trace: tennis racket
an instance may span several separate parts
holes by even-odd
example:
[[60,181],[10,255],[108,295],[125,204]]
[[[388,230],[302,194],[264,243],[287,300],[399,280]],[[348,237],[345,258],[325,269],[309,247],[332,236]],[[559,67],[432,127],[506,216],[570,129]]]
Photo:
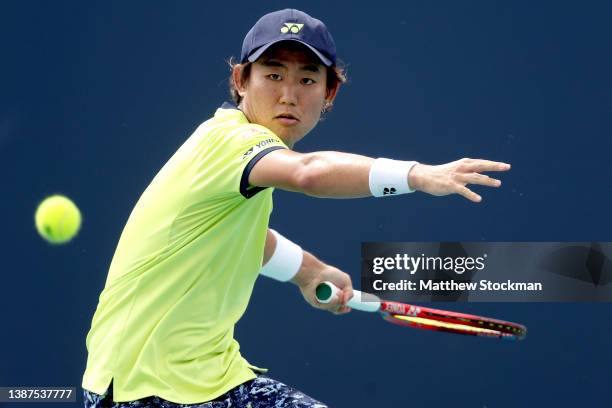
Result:
[[[527,329],[521,324],[468,314],[454,312],[396,302],[382,300],[375,295],[353,290],[354,295],[347,303],[348,307],[365,312],[380,312],[385,320],[391,323],[415,328],[486,337],[508,340],[521,340],[526,337]],[[339,290],[333,283],[325,281],[318,285],[316,289],[317,300],[322,303],[327,303],[333,299]]]

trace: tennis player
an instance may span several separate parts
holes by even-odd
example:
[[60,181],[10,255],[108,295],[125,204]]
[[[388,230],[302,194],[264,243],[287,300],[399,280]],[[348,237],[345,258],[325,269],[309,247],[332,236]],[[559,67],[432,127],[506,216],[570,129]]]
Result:
[[[439,166],[336,152],[298,153],[291,148],[315,127],[324,112],[329,110],[345,77],[336,60],[336,46],[324,23],[300,11],[287,9],[264,15],[245,36],[239,63],[233,63],[230,82],[234,104],[226,103],[210,119],[200,125],[158,173],[137,202],[122,233],[86,341],[89,356],[82,383],[86,407],[265,407],[326,407],[322,403],[289,386],[268,377],[242,357],[232,331],[246,308],[258,275],[295,283],[310,305],[339,314],[349,312],[346,303],[353,293],[349,275],[325,263],[267,226],[272,209],[273,187],[318,197],[354,198],[394,196],[419,191],[435,195],[459,194],[476,203],[482,199],[466,186],[470,184],[498,187],[501,182],[480,173],[509,170],[510,165],[486,160],[463,159]],[[328,305],[316,302],[315,288],[321,281],[331,281],[342,290]]]

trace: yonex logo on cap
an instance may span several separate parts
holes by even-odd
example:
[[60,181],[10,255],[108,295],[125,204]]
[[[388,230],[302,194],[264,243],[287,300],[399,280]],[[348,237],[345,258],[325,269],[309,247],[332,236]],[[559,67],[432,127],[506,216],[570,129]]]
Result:
[[289,33],[298,34],[304,25],[305,24],[289,23],[284,23],[284,25],[280,30],[281,33],[285,34],[291,32]]

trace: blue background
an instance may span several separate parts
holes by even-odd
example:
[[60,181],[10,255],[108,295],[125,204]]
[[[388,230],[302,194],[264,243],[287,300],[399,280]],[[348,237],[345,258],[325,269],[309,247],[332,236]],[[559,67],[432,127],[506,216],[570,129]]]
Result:
[[[325,21],[336,39],[340,57],[348,64],[349,84],[342,88],[332,113],[295,148],[300,151],[335,150],[439,164],[463,157],[480,157],[509,162],[513,165],[499,190],[476,188],[485,200],[477,205],[457,196],[437,198],[418,193],[393,199],[323,200],[277,191],[271,226],[359,281],[360,241],[611,241],[610,205],[612,194],[609,139],[612,134],[612,6],[610,2],[491,1],[333,2],[158,2],[4,1],[0,6],[0,175],[3,187],[0,210],[4,218],[0,296],[0,386],[79,386],[86,361],[85,338],[118,238],[133,206],[154,175],[193,130],[227,99],[228,57],[239,55],[244,34],[262,14],[291,5]],[[254,364],[270,368],[270,374],[335,407],[455,406],[460,407],[569,406],[611,407],[612,307],[606,303],[457,304],[444,306],[525,323],[531,329],[525,342],[510,343],[401,328],[360,312],[338,317],[308,307],[295,286],[261,279],[236,333],[244,355]],[[69,245],[52,248],[36,235],[32,219],[38,201],[55,192],[72,197],[84,213],[81,235]]]

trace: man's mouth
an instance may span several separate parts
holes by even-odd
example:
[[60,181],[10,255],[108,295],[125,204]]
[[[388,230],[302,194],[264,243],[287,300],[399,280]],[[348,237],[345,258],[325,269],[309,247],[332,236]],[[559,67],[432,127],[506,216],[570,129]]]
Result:
[[300,121],[294,115],[286,113],[283,114],[278,115],[274,118],[276,119],[281,123],[287,125],[293,125]]

